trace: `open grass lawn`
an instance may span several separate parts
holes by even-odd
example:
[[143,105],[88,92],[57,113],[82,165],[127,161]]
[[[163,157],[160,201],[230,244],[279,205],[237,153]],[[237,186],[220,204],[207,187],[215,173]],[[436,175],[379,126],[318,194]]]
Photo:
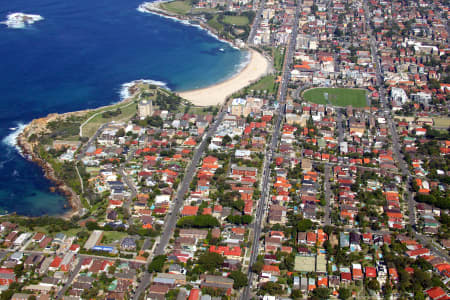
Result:
[[215,16],[207,22],[207,24],[219,32],[223,31],[223,26],[217,19],[217,15]]
[[[338,88],[315,88],[307,90],[303,93],[303,98],[307,101],[319,104],[326,104],[330,103],[335,106],[340,106],[344,107],[349,105],[355,107],[366,107],[366,91],[362,89]],[[325,95],[326,95],[328,93],[328,101]]]
[[166,3],[162,3],[161,6],[162,8],[166,10],[174,13],[179,14],[185,15],[186,14],[190,11],[192,6],[190,1],[182,1],[176,0],[178,1],[174,1]]
[[240,26],[244,26],[250,23],[247,17],[245,16],[224,16],[223,22],[228,24]]
[[103,235],[102,242],[102,244],[109,244],[117,241],[121,242],[120,241],[125,237],[129,235],[125,232],[109,231],[105,231]]
[[275,79],[276,79],[275,75],[268,75],[264,77],[260,79],[260,80],[249,87],[249,90],[254,90],[254,91],[258,90],[262,91],[266,90],[270,95],[270,93],[274,93],[276,92],[276,88]]
[[434,127],[441,128],[446,128],[450,127],[450,118],[433,118],[434,123]]
[[273,58],[274,66],[276,70],[281,71],[283,67],[285,49],[281,47],[278,47],[273,49]]
[[102,124],[112,121],[127,121],[135,115],[137,111],[137,103],[126,103],[128,104],[123,104],[116,107],[114,109],[120,108],[121,112],[119,115],[108,118],[103,118],[103,114],[99,114],[93,118],[87,123],[83,126],[83,136],[87,136],[89,137],[93,135]]

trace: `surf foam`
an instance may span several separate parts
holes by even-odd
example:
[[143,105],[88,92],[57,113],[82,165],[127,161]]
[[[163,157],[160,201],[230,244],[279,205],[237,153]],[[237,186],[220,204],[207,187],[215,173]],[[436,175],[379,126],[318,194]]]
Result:
[[28,124],[19,123],[11,132],[10,134],[3,138],[2,142],[6,145],[16,150],[21,154],[22,154],[22,150],[20,148],[17,143],[17,139],[18,137],[23,131],[27,125]]
[[139,12],[153,14],[165,18],[169,19],[187,26],[195,27],[206,32],[210,36],[222,42],[228,44],[232,48],[236,50],[241,50],[229,41],[221,38],[206,28],[198,24],[194,24],[186,20],[179,19],[179,18],[166,15],[161,9],[157,8],[156,4],[167,2],[170,0],[163,0],[161,1],[149,2],[145,2],[139,5],[137,9]]
[[145,83],[158,86],[165,89],[170,90],[165,82],[147,79],[140,79],[138,80],[133,80],[133,81],[122,84],[121,88],[119,92],[121,100],[123,100],[130,97],[131,96],[130,89],[130,88],[138,83]]
[[34,14],[27,14],[19,12],[15,13],[12,13],[7,15],[7,20],[0,23],[5,24],[8,28],[18,29],[22,29],[26,27],[26,26],[45,19],[42,16]]

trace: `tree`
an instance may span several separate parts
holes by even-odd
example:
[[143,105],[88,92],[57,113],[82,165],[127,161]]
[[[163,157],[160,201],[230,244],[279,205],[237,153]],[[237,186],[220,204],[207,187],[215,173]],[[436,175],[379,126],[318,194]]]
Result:
[[90,231],[96,230],[100,228],[96,222],[92,221],[88,221],[86,224],[86,228]]
[[321,288],[317,288],[313,291],[313,295],[319,298],[320,299],[328,299],[330,294],[330,290],[328,288],[320,287]]
[[179,227],[186,227],[205,228],[211,228],[220,226],[220,224],[218,220],[214,217],[209,215],[200,215],[198,216],[189,216],[180,218],[176,225]]
[[261,285],[260,289],[258,293],[262,294],[263,295],[267,294],[272,295],[279,295],[283,294],[283,287],[278,283],[269,281],[262,285]]
[[222,146],[226,146],[227,144],[231,143],[232,140],[230,136],[229,135],[225,135],[222,140]]
[[351,297],[351,290],[347,288],[340,288],[339,291],[339,299],[345,300]]
[[248,278],[247,277],[244,273],[239,270],[237,271],[235,271],[231,272],[230,276],[228,276],[234,280],[233,287],[235,289],[239,289],[242,287],[247,286],[248,282]]
[[311,220],[309,219],[304,219],[300,221],[299,221],[297,225],[297,230],[301,232],[303,232],[307,231],[311,229],[313,224]]
[[303,298],[303,294],[302,294],[301,290],[295,289],[297,290],[292,290],[291,297],[292,298],[296,300],[297,299],[301,299]]
[[252,272],[259,274],[261,272],[264,265],[264,263],[260,261],[258,261],[253,264],[251,270],[252,268]]
[[373,279],[368,282],[368,288],[371,290],[378,292],[380,289],[380,285],[378,281],[379,280]]
[[155,257],[154,257],[148,268],[148,272],[152,273],[155,272],[161,272],[164,266],[165,261],[167,260],[167,256],[165,255],[159,255]]
[[414,300],[424,300],[426,299],[425,296],[421,290],[417,291],[414,294]]
[[212,252],[208,252],[201,255],[198,260],[198,264],[205,270],[210,271],[217,269],[223,265],[224,261],[224,257],[221,255],[217,253]]

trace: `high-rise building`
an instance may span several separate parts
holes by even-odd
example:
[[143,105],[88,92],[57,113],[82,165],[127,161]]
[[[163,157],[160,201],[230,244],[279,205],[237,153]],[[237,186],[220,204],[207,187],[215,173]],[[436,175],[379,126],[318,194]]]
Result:
[[152,100],[143,99],[145,100],[141,100],[138,104],[138,115],[140,119],[144,119],[147,117],[152,115],[153,113]]

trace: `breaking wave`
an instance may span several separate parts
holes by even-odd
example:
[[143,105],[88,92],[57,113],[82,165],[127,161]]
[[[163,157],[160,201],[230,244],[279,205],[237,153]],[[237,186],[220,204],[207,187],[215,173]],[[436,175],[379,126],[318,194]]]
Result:
[[145,79],[138,79],[140,80],[136,80],[122,84],[119,94],[120,94],[121,101],[122,100],[131,97],[130,88],[138,83],[145,83],[158,86],[165,89],[170,90],[167,85],[167,83],[160,81]]

